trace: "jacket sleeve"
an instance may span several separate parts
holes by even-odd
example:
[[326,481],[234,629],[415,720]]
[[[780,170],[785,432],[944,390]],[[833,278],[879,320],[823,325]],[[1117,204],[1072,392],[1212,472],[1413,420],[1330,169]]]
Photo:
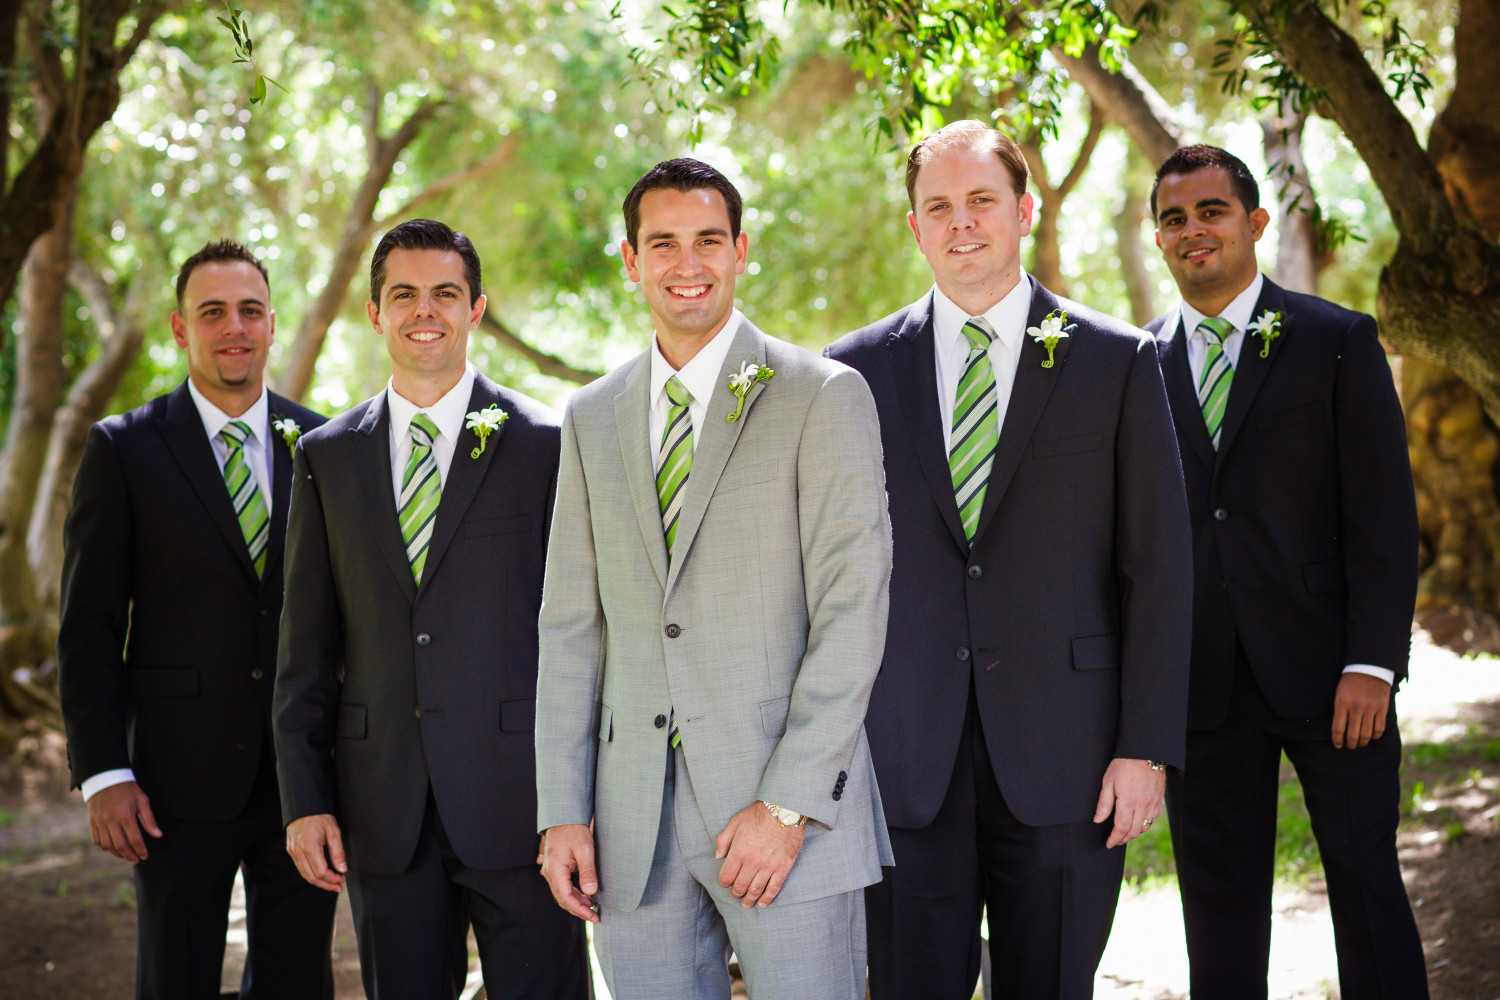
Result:
[[882,660],[887,625],[892,549],[879,425],[872,395],[860,374],[841,365],[821,386],[804,424],[797,457],[798,519],[808,622],[807,645],[792,690],[785,731],[764,770],[756,797],[807,815],[810,821],[833,827],[839,804],[831,792],[850,765],[860,738],[872,687]]

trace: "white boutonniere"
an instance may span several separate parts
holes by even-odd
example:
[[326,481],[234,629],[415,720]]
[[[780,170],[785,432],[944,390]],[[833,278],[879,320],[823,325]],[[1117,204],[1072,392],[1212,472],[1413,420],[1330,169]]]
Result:
[[492,405],[482,410],[468,412],[465,427],[474,431],[479,438],[479,446],[471,450],[471,459],[476,459],[486,450],[488,435],[500,428],[508,420],[508,414],[498,406]]
[[289,449],[294,449],[296,442],[302,433],[300,427],[295,421],[288,417],[274,418],[271,426],[274,431],[280,434]]
[[1068,317],[1065,310],[1055,309],[1044,318],[1039,326],[1028,327],[1027,333],[1044,346],[1048,356],[1041,366],[1049,369],[1054,366],[1054,350],[1060,340],[1069,336],[1068,330],[1073,329],[1076,325],[1064,326]]
[[1260,337],[1264,343],[1259,356],[1267,359],[1273,341],[1281,335],[1281,327],[1283,317],[1281,313],[1267,310],[1248,324],[1247,331],[1250,335]]
[[742,413],[746,396],[751,388],[758,382],[768,380],[774,376],[775,371],[746,359],[737,374],[732,374],[729,378],[729,386],[739,400],[735,410],[726,417],[728,423],[737,422]]

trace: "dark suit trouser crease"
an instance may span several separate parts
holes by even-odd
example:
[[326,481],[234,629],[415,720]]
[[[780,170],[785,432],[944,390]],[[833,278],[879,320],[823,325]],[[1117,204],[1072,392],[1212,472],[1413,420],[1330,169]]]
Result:
[[884,881],[866,889],[870,992],[872,1000],[967,1000],[973,995],[980,969],[980,914],[987,907],[994,998],[1005,1000],[1074,1000],[1092,997],[1095,972],[1109,935],[1123,874],[1124,850],[1104,848],[1111,826],[1086,822],[1032,828],[1019,822],[1007,806],[994,776],[972,691],[951,782],[935,820],[925,829],[889,829],[897,867],[884,869]]
[[285,840],[272,763],[267,753],[246,806],[239,817],[226,822],[191,821],[161,817],[162,839],[146,837],[148,858],[134,866],[138,920],[137,999],[146,1000],[202,1000],[219,997],[228,917],[236,869],[244,871],[248,949],[239,994],[245,1000],[332,1000],[331,942],[336,895],[313,887],[301,878],[285,849]]
[[473,924],[487,996],[495,1000],[589,1000],[591,985],[583,923],[558,907],[536,865],[496,870],[478,870],[465,867],[452,848],[430,792],[413,861],[402,875],[386,876],[350,871],[349,886],[365,994],[372,1000],[453,1000],[463,987],[467,969],[467,933]]
[[1169,775],[1167,805],[1184,910],[1192,995],[1227,1000],[1264,1000],[1267,996],[1279,770],[1283,749],[1297,771],[1322,858],[1334,928],[1342,996],[1354,1000],[1422,1000],[1428,996],[1423,951],[1400,872],[1395,841],[1399,812],[1400,742],[1393,705],[1382,738],[1358,750],[1334,748],[1330,736],[1332,715],[1285,721],[1271,712],[1239,649],[1230,708],[1226,720],[1214,729],[1188,732],[1186,772]]

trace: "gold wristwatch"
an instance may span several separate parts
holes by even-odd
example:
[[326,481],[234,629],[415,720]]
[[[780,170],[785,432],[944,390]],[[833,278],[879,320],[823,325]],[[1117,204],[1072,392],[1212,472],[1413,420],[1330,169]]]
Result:
[[794,811],[765,801],[762,802],[780,824],[787,827],[800,826],[806,824],[806,817]]

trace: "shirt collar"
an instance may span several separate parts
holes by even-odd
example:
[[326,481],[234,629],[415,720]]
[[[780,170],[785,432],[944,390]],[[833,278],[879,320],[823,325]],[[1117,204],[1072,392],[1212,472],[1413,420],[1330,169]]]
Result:
[[187,384],[191,396],[210,439],[217,437],[224,427],[232,421],[242,421],[248,425],[254,438],[259,445],[265,447],[269,426],[268,390],[263,385],[260,396],[244,413],[237,417],[231,417],[203,395],[189,377]]
[[421,408],[403,397],[395,390],[392,379],[387,382],[387,404],[390,414],[392,431],[398,441],[407,434],[411,420],[417,412],[425,412],[436,426],[440,434],[451,442],[455,442],[462,431],[468,405],[471,398],[477,371],[471,362],[466,362],[464,373],[456,384],[432,406]]
[[734,309],[722,329],[679,370],[674,370],[661,353],[656,336],[652,337],[651,357],[650,400],[653,407],[660,398],[666,382],[675,374],[694,400],[706,406],[712,395],[731,345],[743,320],[740,310]]
[[[1233,324],[1236,333],[1244,333],[1252,319],[1255,306],[1259,299],[1264,285],[1264,276],[1258,271],[1253,281],[1226,306],[1219,316]],[[1205,318],[1205,314],[1193,307],[1185,300],[1179,300],[1179,313],[1185,334],[1192,337],[1198,325]]]
[[[1030,309],[1031,285],[1023,268],[1016,286],[1001,299],[982,314],[996,334],[996,338],[1012,353],[1019,350]],[[940,347],[946,352],[951,352],[958,340],[964,337],[962,330],[970,316],[934,285],[934,334]]]

